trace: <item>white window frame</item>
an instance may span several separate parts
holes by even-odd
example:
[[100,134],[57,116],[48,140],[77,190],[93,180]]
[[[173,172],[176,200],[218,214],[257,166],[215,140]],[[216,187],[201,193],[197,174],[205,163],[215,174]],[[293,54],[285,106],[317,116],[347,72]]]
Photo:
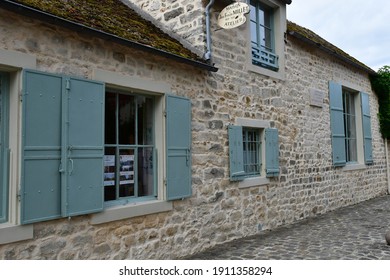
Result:
[[31,55],[20,52],[0,49],[0,71],[9,73],[9,122],[13,124],[8,126],[9,141],[10,159],[8,187],[8,193],[9,197],[8,206],[8,221],[0,224],[0,244],[10,243],[34,238],[33,237],[33,225],[20,225],[20,203],[18,199],[20,182],[20,171],[19,161],[21,153],[20,133],[21,125],[21,109],[20,96],[22,79],[21,78],[23,68],[36,69],[36,56]]
[[274,47],[275,53],[279,58],[279,67],[277,71],[272,70],[261,66],[255,65],[252,62],[252,48],[251,39],[250,20],[249,16],[251,15],[247,14],[246,30],[247,44],[247,50],[246,69],[247,71],[259,74],[273,78],[283,80],[285,80],[285,43],[284,39],[287,26],[286,9],[286,5],[277,0],[257,0],[267,6],[271,7],[274,12],[273,16],[274,38]]

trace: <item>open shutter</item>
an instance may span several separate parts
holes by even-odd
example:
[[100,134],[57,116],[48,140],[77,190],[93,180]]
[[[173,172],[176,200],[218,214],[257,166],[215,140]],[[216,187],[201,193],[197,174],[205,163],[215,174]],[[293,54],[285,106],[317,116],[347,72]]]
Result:
[[172,200],[179,199],[191,196],[192,192],[191,181],[192,180],[191,171],[191,103],[189,99],[185,98],[167,95],[166,100],[166,116],[167,162],[167,199]]
[[7,221],[8,203],[8,185],[9,163],[8,135],[8,79],[8,75],[0,72],[0,223]]
[[265,164],[266,177],[275,177],[279,176],[279,149],[278,130],[275,128],[266,128],[265,131],[265,156],[266,166]]
[[361,92],[360,95],[361,99],[362,115],[363,137],[364,141],[364,153],[365,163],[368,164],[373,164],[372,145],[371,124],[370,107],[369,100],[369,96],[367,93]]
[[62,198],[68,202],[62,204],[67,206],[63,208],[63,216],[71,216],[101,211],[103,208],[103,170],[104,138],[104,84],[99,82],[81,79],[72,78],[67,81],[68,95],[68,133],[66,149],[67,175],[67,187],[65,190],[66,196]]
[[241,126],[237,126],[229,125],[228,129],[229,145],[229,151],[230,173],[230,180],[233,181],[243,180],[245,175],[243,159],[243,131]]
[[345,140],[344,119],[343,112],[342,86],[330,80],[329,85],[330,109],[331,116],[330,114],[331,128],[332,141],[333,163],[334,166],[342,166],[346,165]]
[[59,170],[61,161],[61,96],[63,88],[63,81],[61,76],[38,72],[29,70],[24,72],[23,99],[22,161],[21,196],[21,219],[23,224],[28,223],[61,217],[61,178]]

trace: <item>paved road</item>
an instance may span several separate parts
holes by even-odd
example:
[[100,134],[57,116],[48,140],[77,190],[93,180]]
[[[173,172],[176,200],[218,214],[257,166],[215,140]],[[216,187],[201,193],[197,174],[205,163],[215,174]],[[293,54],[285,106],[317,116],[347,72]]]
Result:
[[299,260],[363,260],[367,259],[378,260],[390,260],[390,246],[386,244],[384,235],[390,230],[390,196],[388,195],[337,210],[320,216],[308,219],[292,225],[282,227],[272,231],[265,231],[256,235],[223,244],[199,254],[191,256],[184,259],[213,260]]

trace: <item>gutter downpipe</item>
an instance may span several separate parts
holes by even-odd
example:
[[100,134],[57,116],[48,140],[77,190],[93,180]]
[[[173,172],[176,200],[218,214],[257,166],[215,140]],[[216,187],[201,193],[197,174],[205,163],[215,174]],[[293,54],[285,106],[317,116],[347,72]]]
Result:
[[205,13],[206,19],[206,40],[207,50],[205,54],[204,55],[204,59],[210,62],[211,60],[211,42],[210,23],[210,11],[211,7],[214,3],[214,0],[210,0],[209,4],[206,7]]
[[386,156],[385,154],[386,164],[387,176],[388,190],[388,194],[390,194],[390,174],[389,165],[388,148],[388,141],[385,137],[384,139],[385,143],[385,150]]

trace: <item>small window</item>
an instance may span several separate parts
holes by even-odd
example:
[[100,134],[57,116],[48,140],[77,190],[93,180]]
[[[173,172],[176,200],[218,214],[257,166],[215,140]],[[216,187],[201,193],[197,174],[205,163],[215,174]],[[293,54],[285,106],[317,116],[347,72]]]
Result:
[[113,201],[132,198],[155,198],[157,195],[155,185],[155,174],[156,170],[155,161],[154,128],[154,98],[140,95],[130,95],[113,92],[106,92],[105,115],[105,145],[104,168],[104,197],[105,201]]
[[274,128],[266,128],[257,126],[255,121],[250,120],[255,126],[242,126],[230,125],[228,129],[229,133],[229,148],[230,170],[230,179],[233,181],[241,181],[253,177],[279,177],[279,155],[278,130]]
[[274,70],[278,70],[278,57],[275,51],[275,41],[274,18],[274,12],[272,8],[258,1],[252,0],[250,3],[250,28],[252,51],[252,63],[256,65]]
[[248,177],[253,176],[261,176],[261,164],[262,166],[261,157],[261,149],[260,130],[251,128],[243,127],[243,160],[245,175],[243,175]]

